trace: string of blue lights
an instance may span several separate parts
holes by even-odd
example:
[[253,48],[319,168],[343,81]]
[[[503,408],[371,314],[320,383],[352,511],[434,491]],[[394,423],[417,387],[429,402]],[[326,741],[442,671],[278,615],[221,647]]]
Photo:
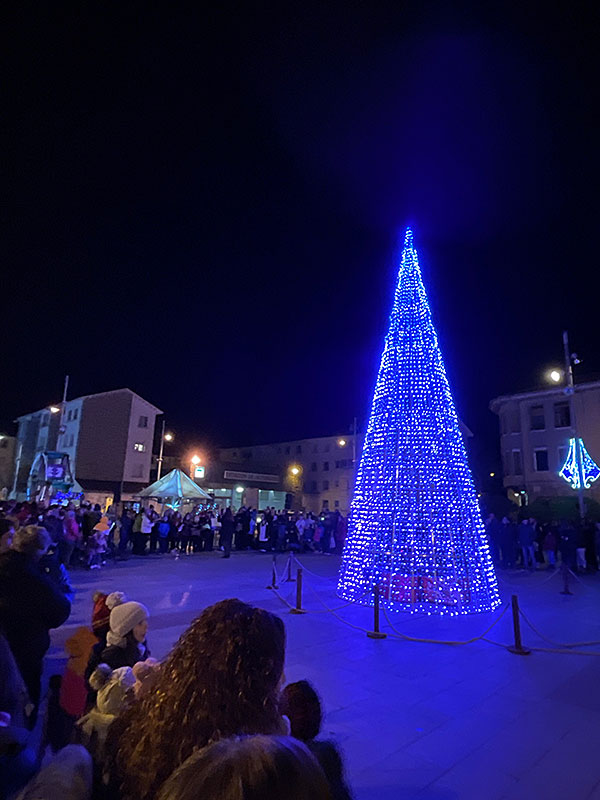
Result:
[[378,585],[382,604],[391,609],[420,613],[458,614],[491,611],[500,604],[497,583],[457,416],[432,319],[411,230],[407,228],[388,332],[386,336],[350,512],[348,532],[340,569],[337,593],[344,599],[364,602],[365,590]]

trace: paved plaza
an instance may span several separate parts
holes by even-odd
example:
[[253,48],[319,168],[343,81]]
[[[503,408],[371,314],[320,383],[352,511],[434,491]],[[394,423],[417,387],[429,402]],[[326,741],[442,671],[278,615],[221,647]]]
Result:
[[[76,626],[90,622],[92,592],[122,590],[151,609],[149,642],[153,655],[162,659],[191,620],[207,605],[234,596],[280,614],[287,627],[286,681],[309,678],[322,696],[326,713],[323,734],[336,739],[344,753],[349,780],[357,800],[559,800],[600,799],[599,733],[600,729],[600,656],[535,651],[521,658],[486,640],[460,646],[403,641],[398,639],[372,640],[359,628],[372,628],[372,610],[343,604],[333,594],[339,557],[305,555],[305,607],[314,613],[295,615],[267,588],[271,572],[271,556],[255,553],[234,553],[229,561],[214,553],[176,559],[172,556],[133,558],[90,572],[74,571],[72,577],[77,593],[70,622],[54,633],[48,667],[59,672],[64,662],[63,642]],[[548,638],[561,643],[600,640],[600,576],[573,579],[573,596],[561,595],[561,577],[541,571],[535,574],[511,571],[500,582],[504,602],[517,592],[522,609],[536,628]],[[456,619],[392,615],[393,626],[406,635],[439,640],[466,640],[483,632],[501,613]],[[510,610],[487,635],[496,643],[512,641]],[[522,637],[529,647],[553,648],[524,624]],[[281,582],[280,593],[293,604],[296,584]],[[286,557],[278,556],[278,570],[283,573]],[[325,609],[322,602],[330,608],[355,629]],[[600,654],[600,645],[586,649]]]

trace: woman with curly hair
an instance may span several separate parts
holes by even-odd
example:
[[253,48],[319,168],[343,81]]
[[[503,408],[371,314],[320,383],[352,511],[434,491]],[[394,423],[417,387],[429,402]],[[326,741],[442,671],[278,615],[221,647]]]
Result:
[[278,695],[285,657],[285,629],[281,619],[265,610],[254,608],[236,599],[227,599],[207,608],[184,633],[162,666],[151,691],[120,718],[110,732],[109,750],[115,753],[113,767],[109,767],[111,783],[116,784],[124,800],[151,800],[174,770],[196,750],[222,738],[247,734],[281,734],[287,731],[278,709]]

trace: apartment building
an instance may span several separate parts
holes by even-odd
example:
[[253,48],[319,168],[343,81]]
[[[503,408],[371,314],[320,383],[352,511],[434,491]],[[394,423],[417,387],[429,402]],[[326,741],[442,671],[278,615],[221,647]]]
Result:
[[[504,485],[513,501],[525,495],[529,503],[539,497],[548,497],[573,494],[573,489],[559,474],[568,453],[570,440],[574,435],[569,400],[563,386],[540,391],[520,393],[498,397],[491,401],[490,409],[499,416],[501,453],[503,467]],[[572,398],[579,435],[593,459],[600,464],[600,381],[577,384]],[[590,496],[600,500],[600,480],[589,489]]]
[[16,461],[16,497],[23,498],[35,494],[40,477],[32,474],[32,468],[39,454],[50,451],[65,453],[69,456],[71,472],[87,497],[102,496],[102,503],[111,496],[115,499],[132,496],[149,484],[153,440],[156,416],[163,412],[128,388],[117,390],[79,397],[53,407],[39,410],[18,418]]

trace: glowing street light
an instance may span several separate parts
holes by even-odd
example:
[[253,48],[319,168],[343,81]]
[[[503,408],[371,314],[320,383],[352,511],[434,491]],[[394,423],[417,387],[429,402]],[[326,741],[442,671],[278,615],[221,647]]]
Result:
[[495,477],[495,472],[490,472],[489,474],[491,478]]
[[240,494],[244,492],[244,487],[240,485],[239,485],[235,487],[235,489],[236,493]]
[[553,369],[548,372],[548,378],[551,382],[558,383],[561,381],[562,377],[562,373],[559,369]]
[[49,407],[49,411],[53,414],[61,413],[59,412],[61,411],[60,407],[52,405],[52,406]]
[[195,466],[201,463],[201,459],[198,455],[194,455],[191,459],[191,463]]
[[168,433],[164,435],[164,440],[168,442],[171,442],[174,438],[173,434],[169,433]]
[[346,440],[342,438],[338,440],[338,444],[340,447],[344,447],[346,444]]
[[300,469],[296,466],[294,466],[290,468],[290,473],[295,476],[296,476],[300,473]]

